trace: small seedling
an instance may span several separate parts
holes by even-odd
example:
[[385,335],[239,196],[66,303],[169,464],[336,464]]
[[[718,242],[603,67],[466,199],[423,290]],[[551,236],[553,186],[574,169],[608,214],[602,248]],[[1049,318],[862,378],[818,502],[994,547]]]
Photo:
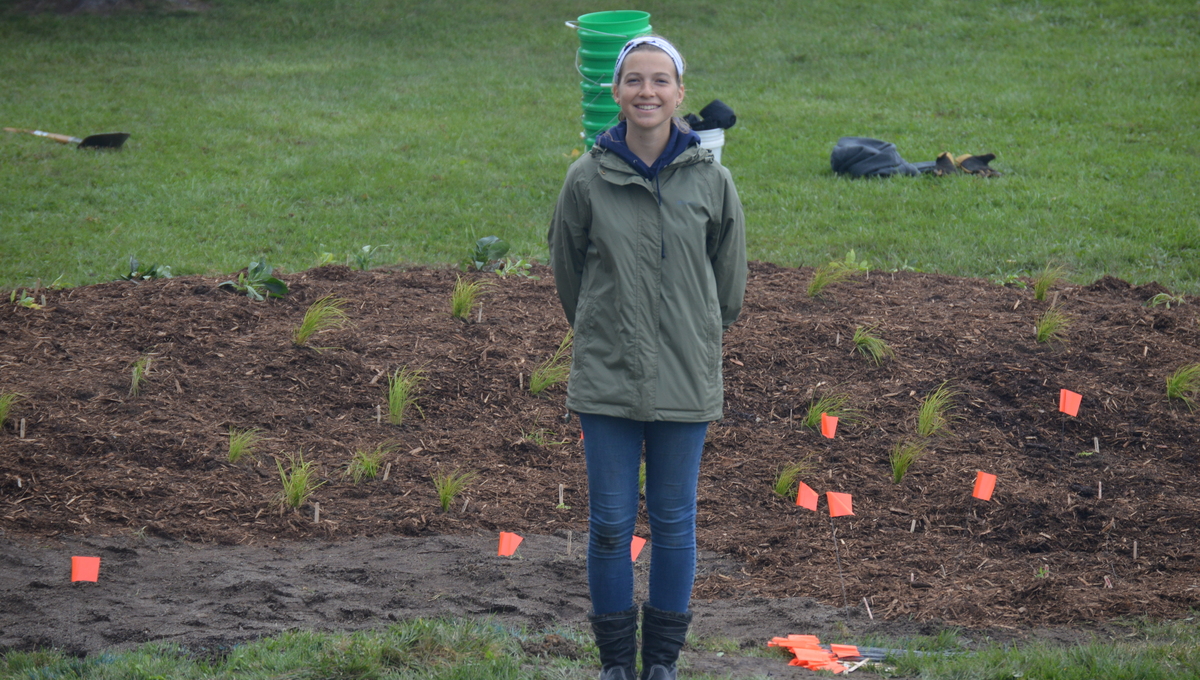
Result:
[[532,262],[523,258],[514,259],[510,258],[505,258],[500,266],[495,269],[495,273],[501,278],[505,278],[510,275],[517,276],[531,280],[540,280],[541,276],[531,274]]
[[469,484],[475,481],[479,475],[472,471],[460,471],[456,469],[444,474],[434,473],[431,477],[442,511],[448,512],[458,494]]
[[1051,287],[1060,281],[1062,277],[1068,269],[1062,265],[1053,265],[1048,262],[1038,274],[1033,278],[1033,287],[1035,299],[1039,301],[1044,301],[1046,294]]
[[802,422],[804,426],[813,429],[819,429],[821,424],[821,414],[825,413],[829,416],[838,418],[843,423],[855,422],[860,414],[857,410],[847,406],[850,397],[842,394],[826,394],[812,400],[809,404]]
[[893,482],[898,485],[903,479],[912,465],[925,455],[925,451],[921,443],[909,441],[898,442],[889,455],[889,462],[891,469]]
[[646,465],[645,461],[642,461],[639,467],[638,476],[638,483],[639,493],[643,496],[645,495],[646,479]]
[[141,266],[136,258],[131,255],[128,265],[128,272],[119,274],[118,279],[139,283],[145,280],[164,278],[168,279],[172,278],[170,266],[154,264],[145,267]]
[[146,355],[134,362],[131,371],[131,380],[130,384],[129,395],[135,397],[139,395],[142,389],[144,381],[149,372],[151,366],[152,360],[150,356]]
[[467,320],[483,289],[486,284],[478,281],[474,282],[464,280],[458,277],[454,286],[451,299],[452,307],[452,317]]
[[246,272],[239,273],[236,281],[230,280],[218,285],[223,289],[243,293],[254,300],[263,301],[268,297],[283,298],[288,292],[288,287],[284,282],[273,276],[273,267],[263,261],[261,262],[251,262],[248,266]]
[[[335,257],[334,253],[327,251],[320,250],[315,252],[316,259],[314,267],[320,267],[329,265],[335,263]],[[321,249],[325,247],[325,244],[320,244]]]
[[42,305],[37,304],[36,300],[24,289],[20,289],[20,294],[15,288],[10,295],[10,303],[22,307],[34,309],[41,309]]
[[846,262],[834,260],[816,268],[807,288],[807,296],[811,298],[820,297],[828,286],[848,278],[854,274],[856,270],[849,267]]
[[344,327],[348,322],[348,316],[344,309],[348,301],[331,295],[327,295],[313,302],[306,311],[301,323],[293,332],[293,343],[298,346],[304,346],[313,335],[323,330]]
[[228,462],[235,464],[245,457],[253,457],[255,448],[261,439],[260,431],[254,428],[242,430],[231,426],[228,433],[228,443],[227,458]]
[[463,272],[476,271],[494,271],[501,263],[501,259],[508,253],[509,245],[497,236],[489,236],[478,239],[469,255],[461,261],[459,267]]
[[377,478],[382,468],[383,459],[396,448],[396,444],[386,443],[377,446],[373,449],[357,449],[346,468],[345,477],[352,480],[356,485],[365,480],[373,480]]
[[535,368],[531,373],[529,379],[529,390],[532,395],[537,396],[547,389],[565,381],[569,378],[571,366],[568,353],[571,348],[573,339],[573,330],[568,330],[555,352],[550,358]]
[[558,488],[559,502],[555,509],[562,510],[570,510],[571,506],[565,504],[564,497],[564,484],[559,484]]
[[388,422],[394,425],[400,425],[403,421],[407,410],[410,406],[421,410],[417,404],[416,393],[424,378],[423,373],[419,370],[402,367],[389,376],[387,390]]
[[1171,376],[1166,378],[1166,392],[1168,400],[1175,399],[1181,400],[1188,406],[1189,410],[1194,410],[1195,404],[1194,396],[1200,389],[1200,364],[1193,364],[1178,368]]
[[931,437],[948,428],[949,421],[946,413],[953,404],[953,398],[958,393],[950,389],[944,381],[940,386],[931,392],[923,399],[918,413],[917,430],[919,435],[923,437]]
[[1040,316],[1035,325],[1035,334],[1037,342],[1042,343],[1065,342],[1064,332],[1071,326],[1071,318],[1062,312],[1056,307],[1050,307]]
[[1048,565],[1040,565],[1035,571],[1035,578],[1047,578],[1049,575],[1049,570]]
[[1091,450],[1086,450],[1076,453],[1077,457],[1089,457],[1094,455],[1095,451]]
[[19,401],[20,395],[16,393],[8,392],[6,393],[0,393],[0,428],[3,428],[11,413],[13,406]]
[[538,446],[557,446],[570,443],[570,439],[557,439],[558,435],[553,431],[546,428],[538,428],[532,431],[522,433],[522,438]]
[[1146,306],[1151,307],[1163,306],[1169,310],[1173,304],[1177,306],[1184,304],[1185,300],[1183,296],[1176,296],[1169,293],[1158,293],[1152,297],[1146,302]]
[[881,364],[884,360],[895,356],[894,350],[876,334],[877,326],[864,327],[858,326],[855,331],[852,340],[857,351],[877,365]]
[[799,461],[786,464],[780,469],[773,486],[773,492],[778,496],[789,499],[794,496],[797,480],[800,476],[813,471],[813,466],[808,457]]
[[302,449],[296,457],[288,456],[288,466],[286,470],[281,461],[276,460],[279,475],[282,486],[282,490],[277,500],[282,507],[299,508],[306,502],[316,489],[327,482],[316,483],[315,476],[315,464],[309,461],[304,461]]
[[998,266],[991,280],[997,285],[1008,287],[1013,287],[1023,289],[1027,288],[1027,284],[1022,280],[1022,276],[1028,276],[1029,272],[1025,270],[1015,270],[1005,271]]
[[347,261],[352,267],[361,271],[366,271],[372,268],[378,250],[392,247],[389,245],[384,245],[376,246],[364,245],[358,251],[354,251],[348,256]]

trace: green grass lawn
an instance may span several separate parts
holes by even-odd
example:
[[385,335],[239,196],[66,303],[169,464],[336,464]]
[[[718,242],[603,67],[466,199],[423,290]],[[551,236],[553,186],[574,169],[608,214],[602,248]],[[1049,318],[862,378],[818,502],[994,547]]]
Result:
[[[365,245],[385,245],[378,263],[457,263],[477,237],[496,233],[511,243],[515,254],[543,257],[545,228],[572,151],[581,148],[574,34],[562,22],[598,7],[551,0],[517,3],[276,0],[211,0],[207,12],[55,17],[0,13],[0,59],[5,65],[0,125],[80,135],[119,130],[133,135],[121,153],[84,152],[26,135],[0,134],[0,287],[85,284],[112,279],[129,256],[171,266],[175,274],[232,272],[261,256],[291,272],[310,267],[327,251],[340,260]],[[1048,260],[1068,264],[1077,282],[1109,273],[1137,282],[1158,280],[1177,292],[1200,293],[1200,132],[1200,24],[1194,2],[773,2],[642,2],[656,30],[677,41],[689,61],[687,110],[719,97],[738,111],[739,123],[727,133],[724,161],[734,174],[746,208],[751,258],[813,266],[853,249],[876,267],[1002,278],[1039,270]],[[873,136],[894,142],[909,161],[932,160],[939,152],[996,153],[1000,179],[964,177],[848,181],[830,174],[828,152],[841,135]]]

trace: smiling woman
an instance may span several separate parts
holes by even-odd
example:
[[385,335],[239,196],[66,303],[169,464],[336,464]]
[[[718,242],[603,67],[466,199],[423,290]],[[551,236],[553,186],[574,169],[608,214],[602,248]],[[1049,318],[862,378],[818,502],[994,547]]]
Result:
[[636,668],[638,607],[633,603],[633,571],[629,553],[639,506],[639,471],[644,459],[646,504],[652,537],[649,601],[642,607],[642,678],[672,680],[692,616],[689,607],[696,570],[696,493],[700,461],[709,422],[722,417],[721,336],[740,314],[747,274],[743,215],[730,175],[699,142],[699,136],[674,115],[684,96],[682,59],[673,45],[659,37],[642,37],[627,42],[615,62],[613,93],[624,120],[597,138],[595,146],[571,166],[558,201],[548,237],[559,299],[576,335],[566,406],[581,415],[589,493],[588,579],[592,605],[590,619],[600,655],[602,680],[634,680]]

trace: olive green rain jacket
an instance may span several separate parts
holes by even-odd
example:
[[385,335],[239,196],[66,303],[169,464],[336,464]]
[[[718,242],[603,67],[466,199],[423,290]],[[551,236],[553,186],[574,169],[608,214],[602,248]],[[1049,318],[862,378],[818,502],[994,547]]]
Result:
[[576,332],[566,406],[577,412],[648,421],[705,422],[721,419],[723,406],[722,333],[737,319],[742,306],[747,274],[743,212],[731,176],[704,148],[690,146],[658,174],[657,181],[645,179],[613,152],[596,147],[571,164],[547,235],[557,288],[566,317]]

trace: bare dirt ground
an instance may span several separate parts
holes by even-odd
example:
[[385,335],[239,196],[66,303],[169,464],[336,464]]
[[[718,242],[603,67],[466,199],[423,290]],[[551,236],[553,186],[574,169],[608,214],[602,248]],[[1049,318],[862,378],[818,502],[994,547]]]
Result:
[[[196,277],[45,291],[45,308],[0,307],[0,391],[22,394],[0,437],[0,649],[52,645],[83,652],[159,639],[197,646],[221,646],[291,628],[358,629],[412,616],[495,615],[500,622],[543,628],[581,625],[588,608],[584,560],[587,497],[577,418],[565,419],[563,386],[535,398],[526,390],[530,369],[550,356],[567,329],[546,269],[540,281],[472,274],[492,283],[469,323],[449,316],[453,270],[356,271],[334,266],[284,276],[292,293],[262,304],[216,288],[220,279]],[[754,263],[744,313],[725,340],[726,417],[710,429],[699,487],[697,631],[758,644],[785,633],[907,635],[960,625],[976,639],[1041,634],[1068,638],[1125,616],[1174,617],[1200,605],[1198,415],[1164,397],[1164,378],[1181,365],[1200,362],[1200,328],[1195,301],[1151,308],[1143,304],[1162,289],[1106,278],[1087,286],[1058,285],[1042,303],[1028,289],[936,275],[874,272],[833,286],[821,300],[804,295],[811,272]],[[901,484],[892,483],[887,454],[914,431],[919,399],[945,381],[956,391],[950,435],[935,437]],[[837,555],[827,514],[805,511],[770,490],[781,465],[807,458],[815,467],[801,479],[818,491],[853,493],[855,516],[837,519]],[[350,300],[353,326],[317,336],[321,351],[291,345],[290,334],[310,303],[328,293]],[[425,371],[420,410],[397,427],[377,420],[387,374],[404,365]],[[303,452],[325,482],[302,509],[280,511],[275,460]],[[799,422],[814,395],[844,393],[861,415],[829,440]],[[390,443],[388,478],[355,484],[342,476],[354,450]],[[456,468],[480,473],[448,513],[439,509],[430,475]],[[896,354],[878,367],[851,350],[854,328],[874,325]],[[1074,320],[1062,344],[1035,343],[1033,323],[1053,302]],[[254,461],[226,462],[228,428],[258,428],[264,436]],[[70,555],[102,556],[100,583],[69,583]],[[527,537],[514,560],[494,555],[499,530]],[[1000,478],[991,502],[970,497],[978,469]],[[143,355],[153,359],[140,395],[129,396],[130,366]],[[1078,418],[1056,411],[1060,387],[1084,395]]]

